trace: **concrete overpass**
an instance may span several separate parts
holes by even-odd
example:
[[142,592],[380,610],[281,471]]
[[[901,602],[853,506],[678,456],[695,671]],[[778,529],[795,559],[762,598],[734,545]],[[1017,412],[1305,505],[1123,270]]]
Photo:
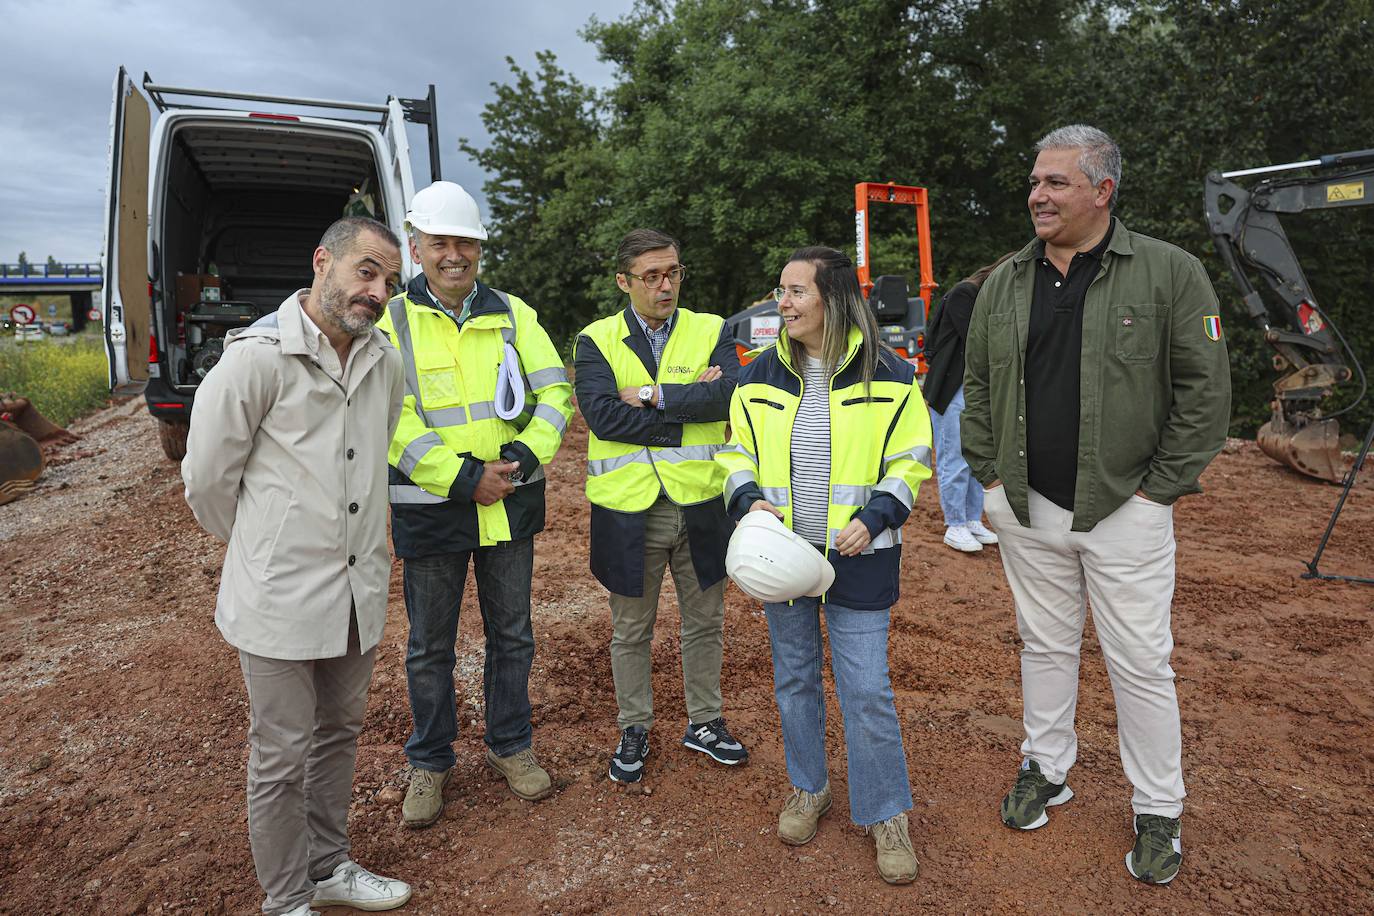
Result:
[[[71,302],[71,320],[74,330],[79,331],[85,326],[93,301],[92,293],[101,290],[103,282],[101,263],[32,264],[0,263],[0,296],[67,295]],[[45,321],[47,315],[40,315]]]

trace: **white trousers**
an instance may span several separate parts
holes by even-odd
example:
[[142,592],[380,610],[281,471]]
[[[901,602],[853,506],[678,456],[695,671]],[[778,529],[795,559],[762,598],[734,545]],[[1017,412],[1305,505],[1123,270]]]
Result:
[[1134,496],[1088,532],[1071,532],[1072,515],[1033,490],[1029,493],[1030,527],[1023,527],[1012,512],[1001,485],[986,494],[985,509],[990,526],[998,533],[1004,569],[1014,597],[1020,636],[1025,738],[1021,755],[1037,762],[1048,780],[1062,783],[1076,760],[1077,740],[1074,724],[1078,689],[1079,658],[1087,604],[1091,604],[1097,635],[1115,696],[1120,753],[1125,774],[1134,787],[1132,805],[1135,813],[1180,817],[1183,806],[1180,718],[1170,659],[1173,643],[1169,620],[1176,573],[1172,508]]

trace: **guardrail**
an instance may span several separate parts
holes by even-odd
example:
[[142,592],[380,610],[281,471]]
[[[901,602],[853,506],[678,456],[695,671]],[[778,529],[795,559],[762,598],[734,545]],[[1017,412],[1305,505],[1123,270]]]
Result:
[[102,277],[102,264],[96,263],[34,264],[30,263],[0,263],[0,278],[18,278],[31,277],[36,278],[79,277]]

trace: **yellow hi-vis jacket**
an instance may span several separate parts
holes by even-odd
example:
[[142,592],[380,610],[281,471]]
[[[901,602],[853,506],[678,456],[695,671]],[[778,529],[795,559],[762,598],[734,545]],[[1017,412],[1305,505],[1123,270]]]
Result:
[[[403,356],[405,391],[400,421],[389,450],[393,537],[397,556],[407,558],[472,549],[530,536],[544,528],[544,467],[557,453],[571,413],[571,387],[565,367],[534,310],[519,298],[477,283],[477,292],[462,328],[431,299],[423,274],[412,281],[405,294],[392,298],[379,324]],[[478,505],[472,498],[487,461],[518,461],[521,477],[513,494],[491,506]],[[497,381],[508,343],[515,348],[526,396],[521,415],[508,420],[497,415]]]
[[[851,329],[847,354],[832,377],[829,398],[830,440],[830,498],[827,513],[827,556],[837,572],[835,582],[823,600],[845,608],[882,610],[892,607],[899,597],[901,527],[910,513],[921,481],[931,476],[931,423],[912,365],[886,350],[881,353],[871,386],[862,384],[858,356],[863,337],[857,329]],[[731,405],[731,441],[715,458],[727,475],[723,493],[730,517],[741,519],[755,500],[764,499],[782,511],[785,525],[792,526],[791,449],[793,426],[801,400],[803,378],[791,363],[790,345],[784,328],[775,344],[744,368]],[[835,538],[856,517],[865,523],[873,541],[859,556],[843,557],[834,548]]]
[[[581,332],[575,346],[575,384],[579,405],[589,428],[587,495],[591,503],[590,563],[593,574],[612,593],[639,597],[644,589],[645,513],[662,495],[681,506],[698,585],[706,589],[723,579],[725,547],[732,525],[719,498],[724,474],[712,458],[725,442],[725,421],[740,368],[733,340],[720,317],[676,308],[661,360],[655,361],[650,342],[630,307],[593,323]],[[662,408],[629,406],[618,398],[621,388],[657,385],[662,393]],[[723,377],[713,382],[695,381],[710,366],[719,366]]]

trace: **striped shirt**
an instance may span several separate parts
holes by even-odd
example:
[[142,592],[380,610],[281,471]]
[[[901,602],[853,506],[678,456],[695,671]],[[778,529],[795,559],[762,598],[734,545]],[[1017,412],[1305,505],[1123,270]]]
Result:
[[829,374],[821,360],[803,356],[803,390],[791,435],[791,490],[793,507],[792,528],[809,542],[820,547],[827,547],[827,522],[831,457],[830,449]]

